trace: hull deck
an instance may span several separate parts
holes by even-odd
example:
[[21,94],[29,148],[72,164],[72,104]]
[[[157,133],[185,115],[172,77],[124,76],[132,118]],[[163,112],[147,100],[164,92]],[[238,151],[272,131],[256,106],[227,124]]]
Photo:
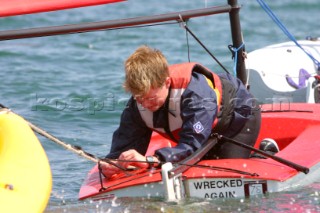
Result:
[[[314,104],[293,104],[289,105],[262,105],[262,124],[260,133],[255,146],[259,148],[259,142],[264,138],[272,138],[276,140],[281,151],[275,155],[310,169],[309,173],[305,174],[272,159],[261,159],[257,158],[243,159],[231,159],[209,160],[201,161],[196,165],[202,165],[206,167],[202,168],[197,166],[192,167],[183,173],[180,177],[182,197],[199,197],[203,198],[224,197],[238,197],[254,195],[270,192],[280,191],[307,184],[313,182],[320,174],[320,157],[318,153],[320,149],[320,139],[317,134],[320,130],[320,105]],[[131,175],[124,174],[120,174],[112,179],[108,180],[103,179],[103,191],[101,188],[98,169],[94,167],[83,184],[79,194],[80,199],[90,198],[97,199],[104,199],[116,196],[119,197],[130,197],[149,196],[164,197],[166,196],[165,184],[161,175],[161,169],[155,170],[139,170],[131,172]],[[149,154],[161,146],[166,146],[170,142],[156,134],[153,138],[149,148]]]

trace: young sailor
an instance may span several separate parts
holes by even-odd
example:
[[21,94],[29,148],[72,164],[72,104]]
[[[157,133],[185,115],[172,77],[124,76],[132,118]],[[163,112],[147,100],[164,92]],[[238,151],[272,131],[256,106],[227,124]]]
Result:
[[[253,146],[257,138],[260,128],[261,117],[259,108],[255,104],[254,98],[240,81],[228,74],[215,74],[200,64],[194,63],[183,63],[169,66],[165,57],[160,51],[146,46],[141,46],[125,61],[125,78],[124,87],[132,96],[122,114],[119,128],[114,132],[110,153],[105,157],[120,160],[113,162],[123,167],[133,165],[137,167],[146,168],[152,165],[157,166],[159,162],[178,162],[189,156],[203,145],[213,131],[249,145]],[[209,159],[230,158],[249,158],[251,151],[226,142],[215,145],[213,149],[208,152],[205,158]],[[153,130],[176,142],[178,146],[157,149],[154,156],[145,156]],[[103,173],[107,178],[118,172],[119,168],[107,163],[101,167]]]

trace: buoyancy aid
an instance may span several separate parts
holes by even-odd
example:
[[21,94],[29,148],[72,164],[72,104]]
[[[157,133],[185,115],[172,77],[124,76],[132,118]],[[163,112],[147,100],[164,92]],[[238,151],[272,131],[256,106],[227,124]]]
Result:
[[[223,80],[216,74],[210,71],[202,65],[195,63],[184,63],[182,64],[177,64],[169,66],[169,76],[171,79],[171,83],[169,95],[168,100],[168,123],[169,129],[167,130],[163,128],[155,128],[153,124],[153,112],[146,109],[139,111],[142,118],[145,122],[147,126],[155,131],[172,140],[172,136],[168,137],[168,131],[172,134],[174,138],[179,139],[178,134],[181,128],[182,124],[182,120],[180,116],[180,104],[181,97],[191,80],[192,72],[196,72],[204,75],[206,79],[209,86],[215,91],[217,99],[217,116],[212,125],[212,129],[221,129],[222,126],[227,126],[232,118],[226,118],[225,123],[220,122],[223,115],[231,115],[231,112],[225,113],[225,107],[223,107],[223,101],[225,92],[223,92]],[[233,110],[229,106],[227,110]]]

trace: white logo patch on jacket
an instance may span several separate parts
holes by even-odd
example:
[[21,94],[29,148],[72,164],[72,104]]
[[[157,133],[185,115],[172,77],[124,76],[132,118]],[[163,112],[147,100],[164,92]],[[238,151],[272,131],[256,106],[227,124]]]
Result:
[[204,128],[200,121],[199,121],[193,125],[193,128],[195,132],[199,134],[200,133],[204,130]]

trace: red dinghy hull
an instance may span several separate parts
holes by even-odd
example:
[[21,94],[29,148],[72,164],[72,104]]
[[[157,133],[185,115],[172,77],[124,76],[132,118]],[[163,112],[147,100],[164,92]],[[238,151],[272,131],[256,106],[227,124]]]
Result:
[[[226,159],[201,161],[196,165],[213,166],[217,169],[192,167],[183,173],[180,178],[182,195],[184,197],[214,198],[219,197],[227,198],[232,197],[241,197],[262,194],[268,192],[274,192],[281,191],[308,184],[320,178],[320,137],[318,136],[320,129],[320,104],[302,104],[278,105],[262,105],[262,127],[255,147],[259,147],[260,141],[264,138],[272,138],[277,141],[280,151],[276,156],[303,166],[309,169],[309,173],[305,174],[272,159],[261,159],[257,158],[243,159]],[[133,172],[132,175],[124,174],[120,174],[109,180],[102,178],[102,186],[100,182],[98,169],[95,166],[88,175],[81,188],[79,194],[79,199],[93,198],[94,199],[105,199],[115,197],[166,197],[165,181],[163,181],[160,169],[156,170],[138,170]],[[149,154],[161,146],[168,146],[169,141],[159,135],[154,135],[150,144],[149,150]],[[228,170],[222,170],[219,168],[228,168]]]

